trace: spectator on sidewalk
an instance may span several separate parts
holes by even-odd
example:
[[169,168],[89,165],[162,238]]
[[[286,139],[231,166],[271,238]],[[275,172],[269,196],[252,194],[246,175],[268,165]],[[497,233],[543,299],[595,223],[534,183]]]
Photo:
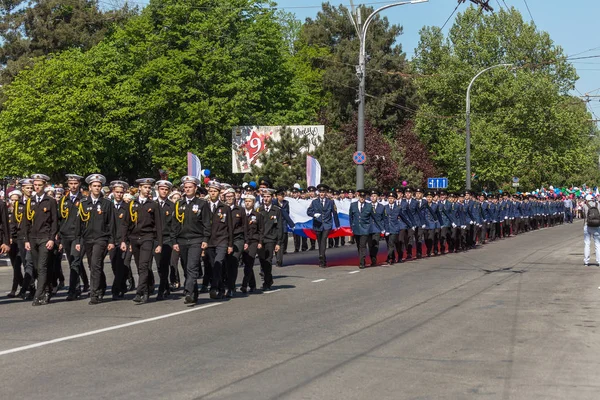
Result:
[[590,240],[593,235],[594,240],[596,261],[595,265],[600,266],[600,217],[599,204],[591,194],[585,196],[585,201],[582,206],[583,207],[584,225],[584,265],[589,267],[590,253]]

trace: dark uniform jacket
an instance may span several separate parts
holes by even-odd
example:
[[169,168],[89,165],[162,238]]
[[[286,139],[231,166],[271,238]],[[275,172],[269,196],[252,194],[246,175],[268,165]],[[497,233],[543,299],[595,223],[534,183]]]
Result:
[[231,214],[233,225],[233,240],[244,240],[245,238],[244,218],[243,215],[246,212],[240,207],[235,204],[232,208],[230,205]]
[[208,247],[213,247],[222,246],[233,247],[233,221],[231,215],[231,208],[219,200],[216,204],[214,212],[211,211],[212,205],[209,200],[207,203],[207,208],[210,214],[210,237],[208,243]]
[[80,218],[78,214],[78,208],[82,197],[79,192],[75,197],[75,201],[71,201],[71,195],[68,191],[65,196],[62,197],[59,203],[58,211],[59,219],[59,234],[61,238],[71,239],[75,239],[76,236],[77,226],[80,222]]
[[175,204],[171,201],[167,199],[164,202],[162,206],[160,198],[157,199],[159,214],[161,218],[162,226],[162,235],[164,244],[173,244],[175,240],[175,234],[174,227],[177,222],[174,217],[175,209]]
[[174,221],[174,235],[176,244],[181,244],[185,242],[191,244],[200,244],[204,242],[208,243],[211,233],[211,228],[210,221],[211,217],[207,202],[204,200],[196,197],[188,203],[185,196],[178,201],[175,207],[175,211],[176,221]]
[[[361,212],[359,207],[361,203],[358,201],[352,203],[350,207],[349,214],[350,226],[354,235],[368,235],[370,232],[370,227],[372,222],[378,224],[379,222],[375,220],[374,211],[371,203],[366,202],[362,203],[363,207]],[[380,226],[380,230],[378,231],[384,230],[384,226]]]
[[253,210],[248,214],[245,208],[242,213],[244,224],[244,230],[245,244],[256,243],[260,242],[261,238],[263,235],[263,220],[261,216],[257,210]]
[[[339,227],[340,225],[338,214],[334,201],[330,199],[324,199],[325,205],[323,206],[321,199],[317,198],[312,201],[307,211],[308,215],[313,218],[313,231],[320,231],[329,230],[333,229],[333,223],[335,223],[335,227]],[[319,218],[314,218],[315,214],[320,214]]]
[[25,214],[26,207],[24,201],[19,201],[13,208],[12,213],[12,217],[10,225],[11,233],[11,238],[18,240],[25,240],[25,224],[24,220],[26,219]]
[[119,244],[124,241],[122,234],[123,234],[122,225],[123,227],[124,221],[128,221],[129,215],[128,209],[130,205],[124,201],[122,201],[118,204],[113,202],[114,206],[114,212],[113,214],[114,218],[114,222],[116,229],[116,235],[117,235],[115,239],[117,244]]
[[122,235],[123,241],[128,242],[132,239],[137,240],[156,240],[158,246],[162,246],[163,242],[163,235],[162,220],[160,216],[159,204],[151,199],[146,199],[143,205],[137,200],[130,202],[128,207],[129,213],[129,218],[124,219],[122,227]]
[[10,244],[11,233],[10,228],[8,208],[4,202],[0,200],[0,243],[9,246]]
[[293,221],[289,215],[290,214],[290,210],[289,201],[284,199],[280,205],[277,199],[273,199],[273,204],[277,205],[281,209],[282,217],[285,221],[286,222],[283,227],[284,229],[284,233],[290,232],[289,231],[289,229],[293,229],[295,225]]
[[54,241],[58,232],[58,223],[57,204],[55,200],[45,194],[42,196],[41,201],[37,203],[37,195],[34,194],[28,201],[30,216],[33,215],[30,221],[28,217],[27,209],[26,205],[25,224],[26,240],[27,242],[38,239],[50,240]]
[[281,211],[279,207],[275,205],[271,205],[268,213],[263,204],[258,211],[262,219],[263,231],[259,241],[260,244],[269,243],[276,243],[276,245],[281,245],[283,238],[283,226],[284,222],[282,219]]
[[102,197],[98,199],[95,205],[91,196],[82,199],[80,203],[79,214],[81,222],[78,226],[77,235],[79,241],[88,243],[100,240],[106,240],[108,244],[116,244],[115,240],[117,232],[114,220],[114,206],[112,202]]

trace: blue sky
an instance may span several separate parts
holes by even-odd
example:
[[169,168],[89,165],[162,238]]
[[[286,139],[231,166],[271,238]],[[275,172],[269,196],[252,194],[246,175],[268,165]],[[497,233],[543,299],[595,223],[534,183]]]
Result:
[[[579,53],[578,57],[600,55],[600,37],[597,37],[598,15],[600,15],[600,0],[526,0],[534,21],[538,29],[549,33],[554,42],[562,47],[567,55]],[[419,37],[418,32],[424,26],[442,26],[457,5],[457,0],[430,0],[429,3],[402,6],[383,11],[382,15],[387,16],[391,23],[402,25],[405,32],[397,39],[409,58],[413,56]],[[580,77],[575,88],[581,93],[600,94],[600,57],[573,61]],[[297,18],[303,20],[308,17],[314,17],[320,9],[321,2],[317,0],[278,0],[279,7],[296,14]],[[496,10],[501,6],[516,7],[527,21],[531,19],[524,0],[491,0],[489,4]],[[596,99],[587,105],[600,117],[600,100]],[[376,7],[394,2],[378,0],[364,0],[364,4],[370,4]],[[330,3],[336,5],[342,4],[349,5],[349,0],[330,1]],[[463,11],[470,4],[468,0],[459,6],[457,12]],[[452,19],[446,26],[446,32],[452,24]],[[573,95],[580,95],[576,90]],[[355,5],[361,2],[354,0]]]

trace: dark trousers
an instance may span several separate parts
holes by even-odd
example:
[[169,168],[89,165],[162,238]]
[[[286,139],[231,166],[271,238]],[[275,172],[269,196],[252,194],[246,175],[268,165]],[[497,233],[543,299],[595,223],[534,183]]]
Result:
[[301,235],[293,234],[294,247],[294,251],[297,252],[301,251],[300,250],[302,239]]
[[423,231],[424,239],[426,247],[426,252],[428,256],[430,256],[433,250],[433,245],[435,237],[435,232],[436,232],[435,228],[433,229],[424,229]]
[[108,244],[106,240],[99,240],[94,242],[85,242],[83,246],[84,248],[90,270],[90,297],[94,298],[103,297],[106,289],[106,277],[104,271],[104,265],[103,261],[107,251],[107,246]]
[[308,238],[306,237],[301,237],[301,250],[304,251],[308,250]]
[[20,254],[18,245],[16,241],[13,241],[10,246],[10,249],[8,254],[10,259],[13,270],[13,280],[11,289],[11,293],[16,291],[19,286],[23,287],[23,275],[21,269],[22,263],[23,265],[23,260]]
[[242,256],[242,260],[244,267],[244,276],[242,282],[242,287],[256,288],[256,281],[254,273],[254,264],[258,249],[257,248],[258,242],[252,242],[248,244],[248,249],[243,252]]
[[440,241],[440,250],[443,255],[446,251],[446,245],[448,250],[448,251],[452,251],[453,247],[452,228],[448,226],[443,226],[440,230],[439,243]]
[[50,257],[50,250],[46,249],[47,239],[35,239],[30,241],[32,259],[33,261],[34,267],[37,273],[37,289],[35,293],[35,299],[42,299],[43,295],[49,290],[48,272]]
[[[177,251],[173,249],[171,253],[170,266],[170,283],[173,284],[177,283],[178,285],[181,281],[180,278],[179,267],[180,253]],[[184,270],[184,279],[187,273],[185,269]]]
[[326,251],[328,243],[328,236],[331,230],[323,230],[321,231],[316,231],[318,245],[319,255],[319,261],[320,265],[326,265]]
[[377,262],[377,256],[379,248],[379,245],[380,233],[372,233],[368,235],[368,239],[367,243],[370,259],[371,257],[371,264],[374,266]]
[[211,270],[211,290],[216,290],[223,291],[224,289],[223,279],[225,266],[225,262],[227,254],[227,245],[222,245],[220,246],[206,248],[206,252],[208,259],[209,266]]
[[266,242],[268,243],[263,243],[262,248],[258,250],[258,255],[262,270],[264,274],[264,287],[269,288],[273,285],[272,268],[272,260],[276,243],[274,242]]
[[[170,292],[169,285],[169,270],[171,261],[172,249],[172,243],[163,243],[161,250],[161,253],[154,253],[154,259],[156,264],[159,277],[159,288],[158,290],[159,294],[163,294],[166,292]],[[158,246],[158,242],[153,242],[153,250]]]
[[112,287],[112,295],[119,295],[123,294],[127,292],[126,282],[128,275],[128,269],[125,265],[125,257],[126,253],[121,250],[118,245],[109,252],[109,256],[114,277]]
[[152,239],[132,239],[131,244],[133,256],[138,270],[138,284],[136,292],[137,295],[150,295],[152,290],[151,287],[154,284],[153,273],[151,269],[154,250],[153,245],[154,244]]
[[[408,232],[412,231],[411,244],[414,243],[414,244],[416,248],[416,254],[419,258],[420,257],[422,253],[422,245],[424,238],[424,229],[419,226],[414,229]],[[411,250],[412,250],[412,246],[411,245]]]
[[235,238],[233,244],[233,250],[232,254],[227,254],[226,259],[226,288],[232,291],[236,289],[236,284],[240,262],[242,256],[244,244],[244,237],[240,238]]
[[69,266],[69,292],[72,293],[79,289],[80,283],[80,279],[82,279],[81,270],[85,275],[85,284],[90,284],[87,280],[87,274],[86,274],[82,264],[82,251],[77,251],[76,246],[76,240],[71,238],[62,238],[63,251],[64,251],[67,257],[67,261]]
[[371,235],[354,235],[355,242],[357,246],[359,259],[359,266],[364,267],[365,265],[365,260],[367,252],[367,243],[369,240]]
[[23,285],[21,290],[24,294],[28,290],[29,290],[35,281],[36,275],[31,252],[25,249],[25,244],[24,240],[17,240],[18,250],[19,248],[19,254],[21,259],[24,264],[23,273]]
[[[390,263],[395,263],[396,260],[401,261],[402,259],[402,246],[399,240],[399,234],[394,233],[390,233],[386,238],[388,252],[387,257],[387,261]],[[397,258],[396,256],[397,253]]]
[[51,252],[51,263],[49,263],[49,271],[48,273],[49,287],[57,287],[60,283],[64,284],[65,278],[62,269],[62,265],[63,251],[59,249],[58,244],[55,244],[54,248]]
[[197,296],[198,291],[197,280],[201,275],[201,263],[202,249],[200,243],[195,244],[189,243],[183,244],[179,243],[180,257],[184,271],[186,271],[186,275],[184,285],[184,291],[187,295],[192,293]]
[[566,209],[565,214],[565,218],[564,220],[568,223],[573,223],[573,211],[572,213],[571,209]]
[[284,232],[282,241],[282,245],[280,250],[276,255],[276,262],[277,266],[281,267],[283,264],[283,254],[287,252],[288,240],[288,233]]

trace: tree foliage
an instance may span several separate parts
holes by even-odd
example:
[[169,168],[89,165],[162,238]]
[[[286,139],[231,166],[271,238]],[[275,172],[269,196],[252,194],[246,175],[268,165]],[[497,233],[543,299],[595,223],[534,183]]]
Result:
[[516,69],[496,68],[484,73],[476,80],[471,91],[471,162],[475,186],[508,188],[512,177],[519,177],[523,188],[567,184],[588,165],[596,163],[598,143],[589,137],[591,127],[584,103],[567,94],[577,79],[576,71],[568,62],[560,47],[554,45],[547,33],[538,31],[532,24],[525,23],[517,10],[502,10],[494,14],[486,15],[471,7],[458,16],[446,39],[437,27],[423,28],[414,64],[415,70],[423,76],[418,79],[418,96],[421,104],[416,119],[417,132],[432,153],[437,168],[447,174],[452,188],[460,188],[465,179],[465,94],[470,81],[480,70],[501,63],[513,63]]

